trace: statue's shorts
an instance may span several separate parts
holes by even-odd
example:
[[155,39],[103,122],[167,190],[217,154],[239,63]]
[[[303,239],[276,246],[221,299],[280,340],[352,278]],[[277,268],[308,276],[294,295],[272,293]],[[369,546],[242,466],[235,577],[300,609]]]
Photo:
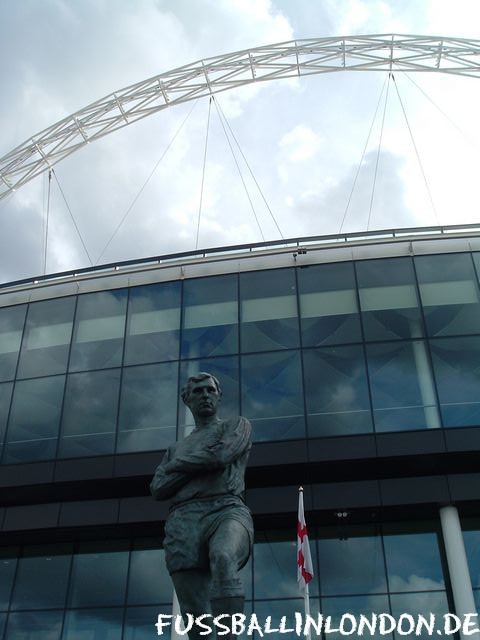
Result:
[[[167,568],[170,574],[176,571],[192,569],[208,570],[210,565],[209,560],[209,540],[221,523],[227,520],[233,520],[242,525],[248,534],[251,548],[253,543],[253,523],[250,511],[240,497],[227,495],[191,501],[173,507],[165,524],[165,532],[164,547]],[[248,562],[248,554],[243,563],[239,568]]]

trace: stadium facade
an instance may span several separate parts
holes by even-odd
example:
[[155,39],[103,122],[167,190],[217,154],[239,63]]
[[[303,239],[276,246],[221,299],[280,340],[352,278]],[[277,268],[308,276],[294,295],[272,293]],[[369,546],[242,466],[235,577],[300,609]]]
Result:
[[[248,467],[246,500],[254,515],[256,538],[253,556],[243,572],[249,612],[280,617],[303,609],[296,583],[295,535],[298,485],[305,486],[305,505],[316,575],[311,586],[311,609],[329,615],[370,613],[415,614],[458,612],[472,594],[480,613],[480,229],[453,227],[306,239],[171,256],[8,284],[0,288],[0,640],[140,640],[157,637],[154,624],[159,613],[171,613],[172,589],[163,561],[162,536],[168,505],[152,501],[147,487],[164,448],[190,430],[192,421],[178,398],[180,384],[193,372],[210,371],[223,383],[223,415],[242,414],[252,421],[255,442]],[[469,572],[461,565],[464,549]]]

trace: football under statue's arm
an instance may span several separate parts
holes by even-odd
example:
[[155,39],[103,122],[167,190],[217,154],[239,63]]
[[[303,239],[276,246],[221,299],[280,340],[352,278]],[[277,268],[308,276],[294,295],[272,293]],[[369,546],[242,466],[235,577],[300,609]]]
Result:
[[165,465],[165,472],[168,476],[178,473],[194,474],[203,471],[207,471],[224,468],[233,462],[251,447],[251,426],[248,420],[240,417],[234,429],[227,429],[220,438],[206,442],[205,446],[197,450],[190,452],[185,452],[176,456]]

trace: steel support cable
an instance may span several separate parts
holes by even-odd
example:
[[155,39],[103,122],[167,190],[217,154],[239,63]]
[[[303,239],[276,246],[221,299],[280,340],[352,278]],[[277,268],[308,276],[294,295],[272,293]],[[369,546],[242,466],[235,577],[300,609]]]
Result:
[[392,75],[394,85],[401,107],[405,120],[415,152],[424,181],[425,185],[430,201],[435,218],[438,225],[440,226],[440,223],[430,188],[423,166],[417,146],[414,139],[413,132],[409,123],[404,105],[400,95],[398,87],[393,74]]
[[52,167],[51,171],[59,188],[61,194],[63,198],[76,230],[82,244],[84,250],[87,256],[91,266],[93,266],[93,263],[84,241],[72,212],[67,200],[54,169]]
[[231,152],[240,178],[248,200],[254,216],[258,227],[263,241],[265,242],[265,238],[258,218],[251,198],[249,193],[243,176],[232,145],[226,129],[225,124],[221,116],[218,104],[214,97],[212,97],[223,131]]
[[169,150],[193,111],[199,100],[196,100],[188,112],[165,149],[164,150],[147,178],[134,198],[108,241],[101,252],[95,263],[97,265],[123,224],[145,188],[153,176],[158,167]]
[[209,103],[207,122],[205,142],[201,185],[200,194],[198,215],[197,224],[196,237],[195,250],[199,249],[198,248],[199,234],[201,214],[203,195],[205,176],[208,145],[209,131],[210,125],[211,107],[213,96],[210,96]]
[[224,114],[220,104],[217,105],[223,118],[231,134],[244,161],[255,184],[274,223],[278,231],[281,238],[284,239],[284,236],[270,207],[251,168],[249,163],[241,148],[239,143],[225,115]]
[[388,76],[386,76],[379,96],[368,134],[366,140],[353,182],[344,213],[340,227],[339,234],[341,234],[351,202],[356,185],[366,152],[370,138],[377,115],[378,111],[385,88],[386,83],[388,79]]
[[48,234],[49,220],[50,201],[51,191],[51,185],[52,169],[49,169],[48,176],[47,200],[44,230],[44,250],[43,271],[43,275],[46,275],[47,259]]
[[384,127],[387,107],[390,82],[392,75],[390,71],[389,73],[384,106],[381,127],[379,142],[377,152],[373,182],[367,224],[367,232],[369,229],[369,227],[373,205],[375,192],[376,182],[378,172],[379,160],[383,136]]

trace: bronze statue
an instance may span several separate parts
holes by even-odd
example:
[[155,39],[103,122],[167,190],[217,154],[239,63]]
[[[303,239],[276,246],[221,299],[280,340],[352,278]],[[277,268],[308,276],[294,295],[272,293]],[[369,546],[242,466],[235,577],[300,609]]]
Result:
[[[153,497],[157,500],[171,499],[170,513],[166,522],[164,546],[167,566],[175,587],[184,621],[187,613],[197,616],[210,612],[214,617],[223,614],[243,613],[244,591],[238,572],[248,561],[253,541],[253,524],[250,512],[244,502],[244,475],[251,444],[251,424],[243,417],[221,421],[216,415],[222,392],[218,381],[212,374],[200,373],[189,378],[182,392],[182,399],[192,413],[196,427],[188,436],[169,447],[161,463],[157,468],[150,486]],[[190,640],[202,639],[194,625],[189,634]]]

